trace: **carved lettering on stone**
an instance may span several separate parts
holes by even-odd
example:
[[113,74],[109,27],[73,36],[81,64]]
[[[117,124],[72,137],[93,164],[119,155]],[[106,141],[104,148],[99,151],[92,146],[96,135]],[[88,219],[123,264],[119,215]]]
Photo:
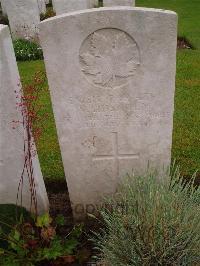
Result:
[[94,206],[101,204],[103,198],[115,192],[126,173],[145,174],[147,165],[161,171],[170,164],[173,117],[173,109],[176,61],[177,23],[177,17],[174,12],[151,9],[117,6],[106,8],[97,8],[78,11],[55,17],[40,23],[40,39],[43,50],[59,139],[72,208],[75,220],[82,219],[85,214],[77,213],[77,206]]

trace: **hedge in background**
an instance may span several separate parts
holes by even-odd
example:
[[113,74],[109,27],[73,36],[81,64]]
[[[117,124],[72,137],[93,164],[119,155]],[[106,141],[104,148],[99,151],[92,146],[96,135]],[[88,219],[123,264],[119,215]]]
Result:
[[34,60],[43,59],[43,53],[41,47],[37,44],[30,41],[29,40],[17,39],[18,40],[14,40],[13,43],[14,48],[17,61],[27,61]]

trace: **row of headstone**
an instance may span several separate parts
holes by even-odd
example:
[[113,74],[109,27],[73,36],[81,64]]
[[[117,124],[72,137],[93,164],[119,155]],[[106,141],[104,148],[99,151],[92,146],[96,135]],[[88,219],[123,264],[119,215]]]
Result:
[[75,219],[82,218],[86,211],[94,211],[101,203],[104,196],[114,193],[123,177],[128,173],[143,174],[149,166],[161,170],[170,165],[171,153],[176,63],[177,17],[175,12],[144,8],[124,7],[119,6],[78,11],[49,19],[40,23],[40,41],[42,46],[58,135],[70,198]]
[[[45,14],[46,12],[46,5],[50,3],[49,2],[48,0],[35,0],[35,1],[38,5],[39,11],[42,15],[42,13]],[[6,0],[2,0],[0,1],[1,5],[2,13],[3,15],[7,15],[6,6]]]
[[[63,14],[69,12],[80,10],[88,9],[96,7],[100,6],[99,5],[99,1],[97,0],[75,0],[52,0],[53,7],[56,14],[57,15]],[[135,0],[103,0],[103,5],[104,7],[115,6],[135,6]]]
[[38,30],[39,32],[38,26],[40,22],[40,16],[39,7],[38,3],[41,3],[40,0],[34,1],[36,0],[2,0],[4,1],[8,18],[12,36],[15,40],[16,38],[29,39],[38,42]]
[[82,10],[91,8],[95,7],[95,1],[93,0],[75,0],[77,1],[71,0],[53,0],[52,2],[54,10],[56,13],[56,15],[58,15],[69,12],[78,10]]
[[[45,0],[1,0],[1,3],[4,14],[7,14],[9,21],[11,32],[13,38],[20,38],[29,39],[38,42],[38,25],[40,22],[40,13],[46,14],[46,4]],[[82,10],[92,8],[98,6],[98,1],[96,0],[52,0],[54,10],[57,15],[77,10]],[[126,6],[127,5],[134,6],[134,0],[104,0],[104,6],[122,5]]]
[[12,37],[15,39],[18,38],[27,39],[38,42],[38,26],[40,22],[40,14],[45,14],[46,12],[46,5],[45,0],[1,0],[1,4],[4,15],[6,14],[8,17],[9,23],[11,30]]
[[[11,39],[8,26],[0,25],[0,204],[5,204],[16,203],[25,207],[29,210],[30,206],[31,206],[30,179],[26,170],[22,176],[22,173],[24,168],[25,160],[24,143],[27,138],[26,133],[22,124],[22,117],[20,111],[16,109],[17,102],[20,103],[21,84]],[[35,179],[35,183],[38,211],[40,213],[48,211],[48,200],[46,191],[37,155],[32,155],[31,162],[33,165],[33,175]],[[17,202],[17,198],[18,186],[19,188],[19,197]],[[12,121],[20,121],[13,124]],[[22,203],[21,200],[21,194],[22,196]],[[12,129],[14,125],[15,129]],[[23,180],[20,178],[23,176]],[[22,194],[20,193],[22,188]]]

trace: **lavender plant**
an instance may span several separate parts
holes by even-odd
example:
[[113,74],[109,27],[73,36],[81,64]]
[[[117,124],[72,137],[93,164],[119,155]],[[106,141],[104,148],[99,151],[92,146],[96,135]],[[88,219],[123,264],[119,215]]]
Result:
[[194,175],[187,184],[180,176],[178,168],[168,178],[161,176],[158,177],[154,174],[148,174],[145,176],[129,176],[116,195],[108,201],[109,206],[124,206],[124,208],[105,208],[101,213],[104,224],[101,233],[95,234],[96,247],[100,253],[99,259],[105,262],[105,265],[127,266],[128,265],[142,265],[146,266],[165,265],[200,265],[200,188],[194,186]]

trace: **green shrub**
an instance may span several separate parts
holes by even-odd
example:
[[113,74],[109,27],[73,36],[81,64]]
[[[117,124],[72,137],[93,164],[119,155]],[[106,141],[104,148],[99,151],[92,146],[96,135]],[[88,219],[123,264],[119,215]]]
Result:
[[200,265],[200,188],[195,188],[192,182],[185,184],[176,170],[172,178],[156,178],[156,175],[150,174],[146,176],[135,176],[129,177],[121,187],[119,191],[112,199],[108,201],[106,207],[101,212],[105,226],[100,231],[101,233],[95,234],[96,247],[100,252],[100,260],[107,265],[113,266],[142,265],[151,266],[162,265]]
[[[79,243],[79,238],[82,233],[82,225],[77,225],[66,235],[58,235],[58,226],[61,230],[65,223],[65,219],[61,215],[54,220],[46,213],[41,216],[33,217],[28,219],[24,217],[22,211],[21,213],[20,219],[14,223],[6,223],[6,220],[0,221],[0,239],[2,242],[0,248],[0,266],[23,266],[46,265],[66,265],[62,263],[69,261],[73,262],[77,259],[76,250]],[[53,264],[54,260],[58,262],[58,264]]]
[[[4,241],[1,237],[1,231],[3,230],[5,234],[9,234],[12,229],[12,225],[13,226],[19,221],[21,216],[23,215],[23,216],[26,220],[30,220],[31,218],[31,216],[29,212],[25,209],[21,207],[17,206],[13,204],[0,204],[0,249],[3,248],[7,247],[7,241]],[[11,226],[6,226],[9,224]]]
[[16,58],[18,61],[25,61],[34,60],[43,59],[43,53],[41,48],[38,44],[28,41],[30,40],[17,39],[19,40],[14,40],[13,43],[14,48],[15,52]]

